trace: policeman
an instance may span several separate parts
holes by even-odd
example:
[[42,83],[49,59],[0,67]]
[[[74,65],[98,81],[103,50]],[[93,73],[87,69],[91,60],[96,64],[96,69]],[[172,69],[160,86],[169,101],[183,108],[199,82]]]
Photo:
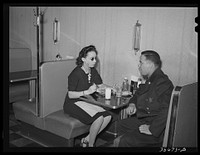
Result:
[[145,83],[140,85],[137,91],[134,96],[130,99],[128,108],[126,110],[127,114],[132,116],[120,121],[118,127],[118,132],[121,138],[117,138],[114,142],[117,141],[119,147],[150,147],[155,146],[160,147],[162,144],[166,124],[169,105],[172,91],[174,87],[172,83],[169,79],[167,75],[165,75],[161,69],[162,63],[160,57],[158,53],[152,50],[146,50],[141,53],[139,65],[139,69],[140,73],[144,79],[146,79]]

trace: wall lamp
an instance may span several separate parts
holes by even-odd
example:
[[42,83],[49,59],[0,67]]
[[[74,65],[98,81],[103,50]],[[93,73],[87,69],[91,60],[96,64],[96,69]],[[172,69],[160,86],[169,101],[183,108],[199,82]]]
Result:
[[138,21],[137,19],[137,22],[134,27],[134,31],[133,42],[133,48],[135,52],[136,55],[136,51],[137,53],[140,49],[140,45],[141,35],[141,25]]
[[54,44],[58,43],[60,39],[60,22],[55,18],[54,22],[53,23],[53,40]]

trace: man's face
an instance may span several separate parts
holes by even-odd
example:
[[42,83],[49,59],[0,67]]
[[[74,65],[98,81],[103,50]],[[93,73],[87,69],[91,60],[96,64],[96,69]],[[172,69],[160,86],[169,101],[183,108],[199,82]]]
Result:
[[152,62],[146,59],[146,56],[142,55],[141,54],[139,63],[138,67],[139,71],[142,76],[148,76],[150,73],[152,65]]

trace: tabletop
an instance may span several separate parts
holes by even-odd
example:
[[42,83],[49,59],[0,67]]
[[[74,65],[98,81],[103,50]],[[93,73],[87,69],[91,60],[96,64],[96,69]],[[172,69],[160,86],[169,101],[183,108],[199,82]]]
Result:
[[14,82],[24,81],[37,79],[37,70],[28,70],[26,71],[11,72],[9,74],[9,80],[11,83]]
[[112,94],[111,97],[111,99],[105,99],[105,96],[98,93],[95,93],[95,96],[94,94],[92,95],[88,95],[80,97],[80,99],[89,103],[90,103],[101,106],[107,108],[113,109],[117,109],[125,106],[129,104],[128,103],[130,99],[133,96],[131,95],[119,97],[116,97],[116,96]]

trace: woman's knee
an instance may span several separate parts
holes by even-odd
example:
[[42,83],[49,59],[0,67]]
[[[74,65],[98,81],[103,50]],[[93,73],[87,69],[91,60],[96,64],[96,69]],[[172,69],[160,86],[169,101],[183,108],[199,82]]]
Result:
[[112,117],[111,115],[104,117],[104,120],[106,120],[110,121]]
[[105,121],[104,120],[104,117],[102,115],[100,116],[96,119],[97,122],[97,120],[101,122]]

